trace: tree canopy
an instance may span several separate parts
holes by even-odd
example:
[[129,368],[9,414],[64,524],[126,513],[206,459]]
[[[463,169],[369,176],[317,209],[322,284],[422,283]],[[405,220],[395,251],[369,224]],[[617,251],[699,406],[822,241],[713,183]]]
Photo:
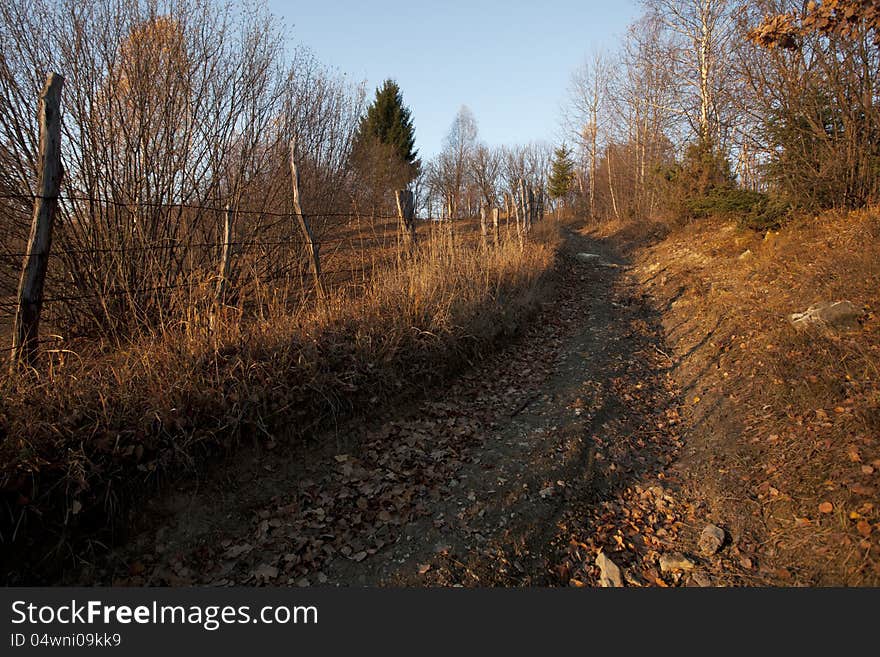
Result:
[[403,163],[410,165],[413,178],[417,174],[420,164],[415,146],[415,133],[411,110],[405,106],[400,88],[395,81],[389,79],[384,82],[382,86],[377,89],[375,98],[360,121],[354,144],[355,151],[371,147],[377,142],[391,149]]
[[572,158],[572,150],[563,143],[560,147],[555,150],[550,175],[548,181],[548,192],[551,198],[556,199],[561,199],[566,197],[571,192],[575,178],[575,164]]

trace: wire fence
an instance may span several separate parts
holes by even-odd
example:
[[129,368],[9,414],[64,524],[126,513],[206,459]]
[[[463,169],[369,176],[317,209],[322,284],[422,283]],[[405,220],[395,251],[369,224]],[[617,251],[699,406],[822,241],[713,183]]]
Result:
[[[129,201],[72,193],[55,196],[62,221],[55,228],[55,239],[47,256],[50,261],[42,302],[44,318],[54,332],[64,335],[76,326],[78,332],[99,334],[108,327],[117,328],[149,322],[149,316],[166,313],[173,294],[198,294],[202,301],[217,296],[216,288],[221,279],[226,287],[222,302],[243,307],[258,303],[251,288],[281,289],[293,301],[302,303],[315,294],[308,246],[317,249],[320,258],[322,286],[332,291],[345,287],[362,287],[381,268],[400,261],[406,241],[400,215],[383,212],[366,213],[321,209],[306,213],[316,232],[310,241],[297,228],[298,212],[273,208],[241,207],[217,203]],[[27,204],[46,198],[33,194],[0,194],[0,219],[8,228],[0,240],[0,331],[10,330],[19,305],[17,293],[22,263],[32,256],[26,249]],[[479,231],[479,221],[455,221],[456,229],[461,235],[451,248],[468,248],[475,242],[466,236]],[[420,233],[441,234],[446,223],[430,217],[419,217]],[[193,213],[176,225],[167,214]],[[230,239],[224,238],[224,224],[228,215],[232,220]],[[222,253],[228,252],[228,273],[222,274]],[[64,340],[56,339],[38,343],[56,344]],[[141,216],[144,211],[156,212],[155,216]]]

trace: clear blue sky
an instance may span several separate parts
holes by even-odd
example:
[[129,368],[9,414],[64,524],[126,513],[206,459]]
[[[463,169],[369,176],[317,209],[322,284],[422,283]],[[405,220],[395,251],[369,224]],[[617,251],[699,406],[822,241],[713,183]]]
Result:
[[492,145],[520,143],[536,140],[556,141],[559,131],[559,111],[572,72],[592,51],[615,45],[639,10],[635,0],[551,0],[524,2],[520,0],[436,0],[429,2],[390,0],[268,0],[272,13],[283,18],[293,43],[309,46],[322,61],[351,76],[356,81],[366,81],[369,98],[384,78],[396,79],[413,114],[419,153],[425,160],[436,154],[460,105],[468,104],[477,119],[481,139]]

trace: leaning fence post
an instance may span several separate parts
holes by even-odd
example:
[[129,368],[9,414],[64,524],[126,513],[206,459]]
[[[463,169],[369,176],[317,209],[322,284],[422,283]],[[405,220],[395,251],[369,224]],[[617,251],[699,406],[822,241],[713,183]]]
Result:
[[33,367],[36,363],[40,316],[43,300],[43,291],[63,170],[61,162],[61,115],[60,110],[61,90],[65,79],[59,74],[50,72],[40,97],[38,113],[39,131],[39,176],[38,191],[35,197],[32,224],[18,290],[18,302],[14,324],[10,368],[14,371],[21,362]]
[[520,210],[518,220],[518,231],[520,235],[521,242],[529,231],[530,225],[530,208],[528,200],[528,194],[527,185],[524,179],[521,179],[519,186],[519,200]]
[[232,240],[232,229],[233,211],[231,205],[227,204],[224,215],[224,227],[220,261],[219,276],[215,296],[216,302],[222,302],[224,296],[229,274],[230,262],[230,244]]
[[397,190],[395,194],[401,228],[404,234],[408,249],[411,253],[415,249],[416,235],[414,195],[412,191],[408,190]]
[[530,183],[528,186],[527,200],[528,204],[528,211],[527,215],[528,219],[527,228],[527,233],[531,232],[532,227],[536,220],[536,207],[534,190]]
[[296,139],[290,139],[290,166],[292,178],[293,204],[299,226],[306,244],[318,299],[323,300],[325,295],[322,283],[319,246],[315,240],[307,216],[303,213],[300,200],[299,174],[296,162],[295,151]]

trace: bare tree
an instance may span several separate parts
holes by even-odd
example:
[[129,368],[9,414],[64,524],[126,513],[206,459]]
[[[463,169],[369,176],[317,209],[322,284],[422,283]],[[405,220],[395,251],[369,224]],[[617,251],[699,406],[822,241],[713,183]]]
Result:
[[479,144],[473,151],[470,160],[471,179],[479,191],[482,202],[489,206],[495,206],[497,198],[499,180],[502,162],[502,154],[500,150],[491,148],[484,144]]
[[723,148],[724,127],[722,123],[730,97],[725,93],[729,74],[727,64],[732,39],[735,34],[733,15],[733,3],[729,0],[644,0],[649,14],[662,24],[674,39],[675,46],[667,52],[682,87],[681,106],[699,140],[704,143]]
[[600,140],[606,124],[611,118],[608,111],[609,90],[608,86],[611,78],[611,63],[606,54],[597,51],[592,57],[584,62],[573,74],[569,85],[568,102],[564,117],[564,121],[574,143],[578,145],[584,171],[577,177],[583,193],[586,186],[591,218],[596,216],[596,185],[598,164],[600,157]]
[[[57,3],[50,0],[0,0],[0,51],[0,182],[8,196],[33,194],[36,168],[32,104],[46,69],[65,71],[63,158],[66,174],[49,284],[62,300],[47,307],[51,321],[60,322],[64,311],[70,327],[123,329],[164,316],[183,292],[215,277],[217,253],[227,203],[248,220],[236,222],[236,240],[274,243],[242,254],[240,265],[264,281],[290,278],[304,268],[305,248],[287,222],[278,221],[277,213],[292,213],[286,145],[294,135],[302,147],[303,202],[316,221],[316,235],[331,224],[321,217],[345,207],[349,200],[346,169],[354,119],[359,114],[362,95],[339,76],[322,68],[306,50],[296,50],[288,60],[281,30],[265,9],[240,7],[203,0],[92,0],[86,3]],[[10,253],[21,249],[23,228],[20,203],[0,206],[7,231],[1,247]],[[6,272],[0,285],[9,286]]]
[[737,50],[736,69],[745,83],[740,98],[751,129],[742,143],[750,149],[750,159],[765,163],[762,168],[774,192],[795,203],[810,207],[857,207],[876,200],[880,191],[876,164],[880,159],[880,109],[876,85],[880,74],[880,51],[877,47],[878,18],[869,3],[804,4],[793,0],[766,0],[741,7],[741,45]]
[[478,129],[475,117],[467,106],[462,106],[456,116],[446,137],[443,151],[440,156],[441,164],[439,171],[442,175],[448,218],[457,218],[468,180],[468,164],[477,144]]

